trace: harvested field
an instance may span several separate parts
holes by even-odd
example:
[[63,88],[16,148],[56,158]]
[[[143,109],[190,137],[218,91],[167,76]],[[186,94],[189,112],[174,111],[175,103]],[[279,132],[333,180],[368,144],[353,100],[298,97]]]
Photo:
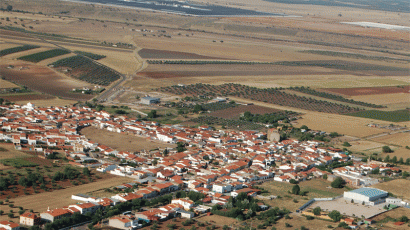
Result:
[[335,93],[342,94],[348,96],[355,96],[368,95],[383,94],[404,93],[410,93],[410,86],[403,86],[397,87],[391,86],[388,86],[384,87],[373,87],[353,88],[331,88],[323,89],[321,90],[332,92],[330,93]]
[[9,94],[4,96],[0,94],[0,97],[9,101],[13,102],[24,101],[43,100],[53,99],[54,97],[50,95],[33,93],[34,94],[23,94],[11,95]]
[[251,112],[253,114],[261,114],[272,113],[280,111],[282,110],[279,110],[265,107],[254,105],[241,105],[241,106],[215,111],[210,113],[209,116],[213,116],[222,118],[229,119],[239,118],[240,114],[241,114],[247,111]]
[[[353,146],[347,148],[350,150],[358,152],[367,151],[374,151],[381,148],[381,147],[385,145],[377,142],[364,140],[360,140],[356,141],[352,141],[348,142]],[[340,145],[341,149],[343,146]]]
[[22,104],[20,105],[26,104],[29,102],[33,103],[36,106],[42,107],[57,106],[68,106],[77,103],[77,101],[73,100],[66,100],[58,98],[53,98],[55,99],[42,100],[38,100],[32,101],[34,100],[23,101],[19,101],[18,104]]
[[[70,205],[77,202],[71,199],[71,195],[79,193],[85,193],[101,189],[119,185],[123,183],[130,182],[133,180],[126,177],[120,177],[112,176],[107,174],[107,178],[99,181],[77,186],[70,187],[65,189],[42,193],[26,196],[9,199],[14,203],[15,206],[22,206],[28,209],[32,209],[36,212],[42,212],[46,211],[48,207],[51,209],[59,208]],[[50,199],[51,196],[54,199]]]
[[406,106],[410,105],[410,97],[408,93],[393,93],[389,94],[382,94],[384,95],[377,94],[369,95],[351,96],[350,98],[354,100],[361,101],[374,104],[385,105],[389,107],[391,107],[388,105],[393,105],[393,104]]
[[5,80],[1,79],[0,80],[0,89],[15,88],[20,87],[15,84]]
[[391,144],[405,146],[407,145],[410,146],[410,133],[395,133],[397,134],[388,135],[372,139],[373,140],[379,142]]
[[92,127],[88,127],[81,130],[81,134],[85,135],[88,138],[96,142],[110,147],[117,150],[122,151],[129,151],[133,152],[135,151],[139,151],[143,149],[148,150],[157,148],[174,147],[177,145],[173,144],[168,144],[163,142],[157,141],[151,141],[144,138],[131,135],[117,133]]
[[[78,88],[86,86],[90,87],[89,84],[62,76],[47,67],[31,64],[24,64],[20,62],[9,62],[16,67],[12,69],[7,68],[8,65],[0,65],[0,71],[2,72],[2,76],[6,79],[28,87],[28,88],[32,90],[37,91],[55,96],[75,100],[87,100],[93,97],[93,95],[80,94],[76,94],[71,92],[73,88]],[[24,67],[25,69],[19,70],[20,67]]]
[[408,158],[410,158],[410,150],[405,148],[406,147],[399,147],[399,148],[392,146],[390,146],[391,148],[394,152],[390,153],[382,153],[382,149],[380,148],[375,150],[374,152],[379,153],[381,153],[378,155],[384,159],[384,158],[389,155],[390,157],[390,159],[395,156],[397,157],[397,159],[403,158],[404,160],[404,161]]
[[390,192],[397,196],[401,198],[408,199],[410,199],[410,193],[409,188],[408,190],[410,184],[410,180],[402,179],[398,179],[390,181],[376,184],[372,186],[372,187],[380,189],[385,191]]
[[141,49],[138,53],[142,58],[147,59],[202,59],[221,59],[219,58],[212,57],[200,55],[194,53],[182,52],[166,50],[148,49]]

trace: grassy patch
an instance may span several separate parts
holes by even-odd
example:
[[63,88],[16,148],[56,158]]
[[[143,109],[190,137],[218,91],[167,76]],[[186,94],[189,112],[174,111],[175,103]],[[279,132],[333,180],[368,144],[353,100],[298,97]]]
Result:
[[60,49],[52,49],[54,50],[49,50],[47,51],[36,53],[29,55],[24,56],[17,58],[20,60],[28,61],[36,63],[41,61],[47,59],[63,55],[70,53],[71,52],[66,50]]
[[38,164],[30,162],[21,158],[17,158],[15,159],[8,159],[0,160],[1,163],[8,166],[12,166],[17,168],[24,167],[33,167],[38,166]]
[[410,121],[410,114],[409,110],[405,110],[387,111],[369,110],[365,110],[367,111],[361,111],[353,113],[348,114],[348,115],[353,116],[367,118],[381,120],[395,122],[399,122]]

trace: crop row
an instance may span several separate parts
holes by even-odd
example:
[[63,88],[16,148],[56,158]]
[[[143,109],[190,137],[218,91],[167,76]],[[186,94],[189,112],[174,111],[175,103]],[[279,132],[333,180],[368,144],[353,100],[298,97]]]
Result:
[[380,105],[358,101],[356,101],[352,99],[348,99],[341,96],[324,92],[320,92],[315,90],[308,87],[302,87],[304,86],[300,87],[290,87],[289,89],[316,96],[330,99],[338,101],[345,102],[352,104],[364,106],[372,108],[386,108],[386,106]]
[[194,122],[197,123],[211,126],[216,125],[220,125],[230,129],[247,130],[258,130],[264,127],[263,125],[255,124],[256,123],[240,120],[235,120],[220,118],[212,116],[201,116],[190,120],[190,122]]
[[193,65],[197,65],[216,64],[241,64],[245,65],[264,64],[272,64],[274,63],[266,62],[259,62],[239,61],[213,61],[195,60],[147,60],[147,63],[150,64],[178,64]]
[[74,53],[84,56],[85,56],[94,60],[98,60],[102,59],[106,57],[105,55],[101,55],[88,52],[78,51],[74,51]]
[[231,96],[259,101],[268,103],[314,111],[341,114],[349,113],[362,110],[362,109],[340,104],[295,95],[284,92],[276,88],[262,88],[264,89],[231,83],[219,85],[212,85],[199,83],[182,87],[178,86],[163,87],[158,89],[159,91],[180,95],[195,95],[215,97],[220,96]]
[[77,55],[56,61],[51,65],[56,68],[59,67],[63,68],[64,67],[69,68],[67,73],[71,76],[90,83],[95,84],[102,85],[106,86],[119,79],[120,75],[111,69],[102,65],[100,65],[85,57]]
[[42,52],[32,54],[24,56],[17,58],[20,60],[28,61],[37,63],[43,60],[59,56],[64,55],[70,53],[70,51],[62,49],[52,49],[54,50],[50,50]]
[[0,51],[0,57],[10,54],[19,52],[28,50],[38,48],[41,46],[29,45],[22,45],[24,46],[20,46],[6,49]]
[[222,110],[238,106],[236,103],[230,103],[214,102],[215,103],[211,103],[203,104],[201,105],[203,109],[203,110],[210,111],[215,111]]

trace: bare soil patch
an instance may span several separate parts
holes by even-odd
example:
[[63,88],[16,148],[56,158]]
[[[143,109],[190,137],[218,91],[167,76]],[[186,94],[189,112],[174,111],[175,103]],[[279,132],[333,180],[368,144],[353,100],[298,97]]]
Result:
[[261,114],[272,113],[280,111],[282,110],[279,110],[265,107],[254,105],[241,105],[241,106],[229,108],[227,109],[215,111],[210,113],[209,115],[212,116],[228,119],[239,118],[239,116],[243,113],[248,111],[252,113],[253,114]]
[[349,96],[372,95],[379,94],[383,94],[404,93],[410,93],[410,86],[392,87],[394,86],[388,86],[384,87],[372,87],[352,88],[335,88],[321,89],[329,92],[341,94]]
[[133,135],[129,135],[121,133],[111,132],[106,130],[102,130],[94,127],[88,127],[81,130],[81,134],[85,135],[88,138],[96,142],[110,147],[117,150],[122,151],[132,151],[130,152],[138,151],[143,149],[148,150],[157,148],[174,147],[177,145],[169,144],[157,141],[152,141],[142,137],[138,137]]
[[212,57],[208,56],[200,55],[194,53],[182,52],[166,50],[148,49],[141,49],[138,53],[142,58],[149,59],[222,59],[220,58]]
[[198,218],[197,219],[202,222],[208,221],[209,223],[214,224],[217,226],[221,226],[228,225],[228,226],[233,225],[238,223],[239,221],[233,218],[226,217],[217,215],[213,215],[209,216],[205,216]]
[[0,150],[1,148],[0,155],[0,160],[4,159],[13,158],[26,157],[30,157],[31,155],[25,153],[17,150],[15,149],[13,144],[0,143]]
[[[1,65],[0,68],[3,77],[8,80],[27,86],[29,89],[64,98],[76,100],[87,100],[92,98],[94,96],[85,94],[75,93],[71,92],[73,88],[77,88],[87,86],[90,84],[80,82],[73,79],[65,78],[61,76],[47,67],[32,64],[28,64],[24,62],[11,62],[16,67],[12,69],[7,68],[8,65]],[[20,67],[24,67],[25,69],[19,70]]]

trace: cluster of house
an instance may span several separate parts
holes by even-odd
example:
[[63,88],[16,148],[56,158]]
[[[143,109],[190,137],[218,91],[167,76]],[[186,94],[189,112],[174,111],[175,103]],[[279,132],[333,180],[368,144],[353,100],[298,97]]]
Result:
[[[252,188],[252,182],[264,180],[272,180],[284,182],[303,181],[312,177],[321,177],[328,173],[313,167],[329,164],[335,161],[349,162],[350,157],[341,150],[327,147],[318,147],[321,142],[313,141],[300,142],[296,140],[266,141],[266,133],[258,131],[238,131],[214,130],[206,125],[193,128],[176,125],[161,125],[152,121],[145,122],[123,116],[114,116],[104,111],[99,111],[86,107],[60,107],[38,108],[29,103],[25,105],[0,106],[6,113],[0,120],[1,125],[0,140],[11,142],[19,149],[45,152],[44,155],[52,154],[50,150],[43,149],[42,146],[54,147],[65,151],[71,163],[84,167],[96,167],[97,171],[131,177],[139,184],[149,184],[145,187],[135,188],[132,192],[116,194],[110,198],[96,198],[74,195],[73,199],[86,202],[41,213],[40,219],[52,221],[78,212],[82,214],[93,212],[99,208],[114,205],[119,202],[127,202],[137,199],[146,199],[183,189],[203,193],[207,196],[202,202],[213,204],[225,204],[231,196],[244,192],[251,196],[255,196],[259,190]],[[133,152],[118,151],[107,146],[93,142],[77,132],[85,126],[92,126],[125,135],[133,135],[146,138],[147,140],[174,143],[181,142],[186,143],[187,150],[180,152],[175,149]],[[176,201],[170,205],[150,211],[153,215],[146,212],[139,213],[138,218],[122,216],[112,220],[113,223],[126,223],[132,226],[139,220],[150,220],[163,217],[165,213],[181,210],[180,204],[186,212],[186,205]],[[339,168],[333,171],[346,178],[354,177],[359,167],[361,177],[366,166],[362,164],[349,167]],[[130,163],[135,166],[119,164],[105,158],[115,157]],[[369,184],[361,179],[356,185]],[[187,212],[178,214],[189,216]]]

